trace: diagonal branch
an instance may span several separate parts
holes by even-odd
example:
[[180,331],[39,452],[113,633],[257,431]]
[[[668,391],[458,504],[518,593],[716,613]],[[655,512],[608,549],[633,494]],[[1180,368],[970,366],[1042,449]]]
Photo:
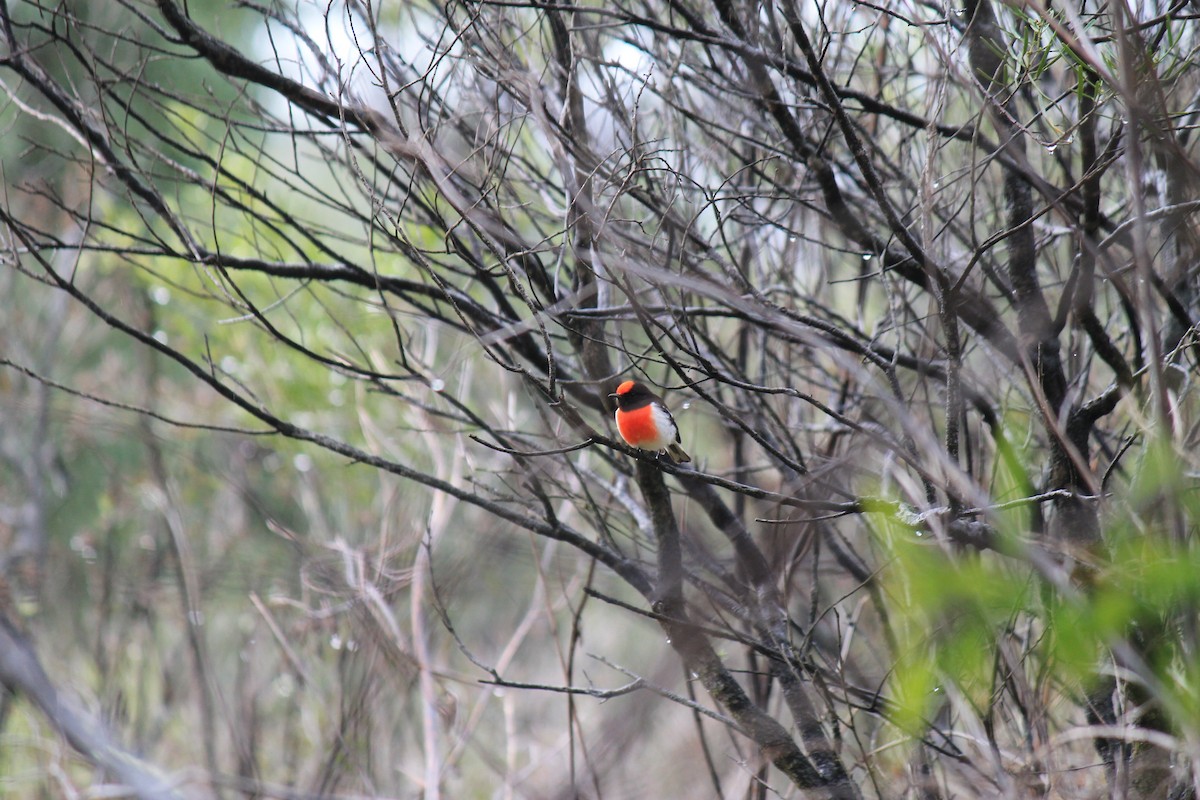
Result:
[[23,695],[39,708],[53,726],[81,756],[122,782],[138,800],[178,800],[181,796],[164,776],[157,774],[154,767],[140,760],[114,743],[111,736],[98,721],[90,717],[61,695],[45,670],[30,640],[16,629],[7,617],[0,613],[0,683],[10,691]]

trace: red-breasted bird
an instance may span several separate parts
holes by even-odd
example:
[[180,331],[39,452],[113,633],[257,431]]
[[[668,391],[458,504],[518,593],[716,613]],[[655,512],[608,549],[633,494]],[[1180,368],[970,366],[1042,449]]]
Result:
[[673,463],[690,462],[690,458],[680,445],[681,440],[677,426],[670,413],[660,399],[643,385],[631,380],[626,380],[619,385],[615,393],[609,396],[616,398],[617,408],[615,415],[618,430],[625,441],[633,447],[651,451],[664,451]]

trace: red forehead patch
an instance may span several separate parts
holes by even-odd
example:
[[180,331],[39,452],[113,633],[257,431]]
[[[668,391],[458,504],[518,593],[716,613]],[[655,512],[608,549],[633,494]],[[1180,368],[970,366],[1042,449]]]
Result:
[[619,385],[616,390],[616,394],[623,395],[632,390],[635,385],[635,381],[631,380],[626,380]]

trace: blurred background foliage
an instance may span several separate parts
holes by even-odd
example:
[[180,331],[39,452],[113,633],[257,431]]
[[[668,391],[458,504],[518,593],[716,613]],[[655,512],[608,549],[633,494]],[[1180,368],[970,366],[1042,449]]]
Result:
[[[508,768],[518,777],[560,770],[565,702],[555,712],[479,686],[480,673],[441,629],[432,594],[410,603],[411,574],[418,549],[434,544],[428,526],[436,500],[421,488],[313,448],[275,438],[185,426],[255,426],[173,362],[105,326],[29,273],[1,272],[5,368],[0,374],[0,403],[5,459],[0,468],[0,496],[7,511],[36,501],[46,522],[44,570],[24,572],[13,597],[50,670],[150,762],[173,765],[189,783],[186,765],[229,765],[266,785],[293,786],[309,795],[413,793],[422,781],[410,616],[421,615],[439,677],[438,724],[457,745],[447,763],[447,783],[459,797],[486,795]],[[452,446],[457,430],[426,409],[399,403],[287,349],[248,321],[231,317],[211,272],[104,252],[72,253],[68,246],[82,231],[65,217],[58,227],[65,247],[56,260],[91,296],[175,348],[211,354],[210,368],[253,386],[259,401],[302,424],[417,465],[465,457]],[[553,682],[573,608],[547,596],[547,587],[580,582],[574,561],[557,558],[555,544],[512,538],[470,508],[443,503],[432,567],[464,644],[488,664],[504,663],[508,679]],[[165,98],[158,105],[139,98],[116,128],[143,164],[160,128],[183,134],[192,150],[164,149],[182,168],[202,170],[219,158],[228,189],[241,203],[304,220],[314,235],[335,237],[348,258],[370,260],[365,243],[322,205],[272,180],[261,159],[289,161],[324,193],[334,179],[319,153],[265,133],[257,140],[215,125],[211,114]],[[357,291],[345,298],[335,287],[282,285],[267,277],[246,275],[237,284],[261,308],[288,300],[271,318],[282,334],[318,351],[366,350],[383,365],[392,359],[390,320]],[[139,70],[138,79],[234,109],[241,89],[212,80],[207,64],[121,46],[156,36],[128,5],[72,3],[73,29],[107,58],[98,71]],[[77,796],[97,778],[31,707],[7,695],[0,741],[0,792],[17,797]],[[57,126],[8,102],[0,113],[5,179],[77,202],[89,193],[92,164],[45,155],[70,150],[70,138]],[[214,235],[208,245],[239,257],[271,257],[317,246],[281,238],[224,205],[213,218],[207,188],[164,182],[182,212]],[[86,232],[116,250],[169,234],[124,198],[100,192],[87,199],[108,227]],[[259,14],[233,12],[225,2],[188,2],[191,15],[231,44],[269,60],[270,41]],[[455,363],[453,333],[419,325],[407,343],[430,362]],[[452,369],[432,381],[461,399],[502,398],[494,382],[472,386],[470,369]],[[647,724],[649,718],[595,705],[586,710],[601,725]],[[42,58],[53,76],[83,89],[77,61]],[[17,20],[48,19],[35,4],[13,3],[8,9]],[[11,367],[25,365],[80,394],[57,391]],[[437,394],[427,385],[404,388],[425,405]],[[245,787],[217,776],[216,787],[240,795]],[[0,529],[10,540],[17,528],[9,519]]]

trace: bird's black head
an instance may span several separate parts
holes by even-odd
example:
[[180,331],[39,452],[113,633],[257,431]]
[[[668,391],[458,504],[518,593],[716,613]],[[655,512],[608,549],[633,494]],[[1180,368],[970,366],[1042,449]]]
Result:
[[627,410],[641,407],[657,399],[651,391],[641,384],[631,380],[626,380],[620,384],[615,392],[609,395],[617,400],[618,409]]

